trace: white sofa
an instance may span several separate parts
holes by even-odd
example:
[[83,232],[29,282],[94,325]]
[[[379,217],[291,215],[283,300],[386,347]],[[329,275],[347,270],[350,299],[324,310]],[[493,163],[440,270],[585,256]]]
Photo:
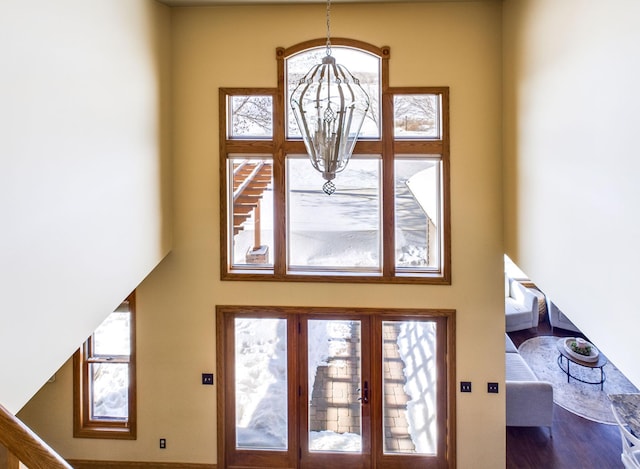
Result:
[[539,380],[518,352],[510,338],[505,333],[506,377],[505,381],[506,397],[506,426],[545,426],[549,428],[549,436],[552,437],[553,404],[553,388],[551,383]]
[[556,327],[566,330],[580,333],[581,332],[578,327],[573,324],[565,314],[546,296],[546,301],[549,320],[552,330]]
[[539,297],[516,280],[507,278],[505,286],[505,317],[506,331],[509,332],[533,328],[537,328],[539,321]]

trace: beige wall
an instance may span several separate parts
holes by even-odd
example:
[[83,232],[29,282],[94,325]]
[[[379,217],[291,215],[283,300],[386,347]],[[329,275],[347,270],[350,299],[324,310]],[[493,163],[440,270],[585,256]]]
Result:
[[640,14],[640,3],[632,0],[605,2],[585,2],[581,0],[511,0],[505,3],[505,47],[505,203],[507,252],[636,385],[640,385],[640,367],[635,349],[640,320],[634,295],[640,262],[638,208],[640,197],[638,145],[640,90],[640,56],[637,46],[640,36],[636,21]]
[[[218,87],[276,87],[275,47],[286,46],[325,35],[324,5],[188,8],[172,9],[173,85],[173,140],[175,207],[174,250],[138,289],[139,409],[139,432],[137,442],[113,442],[78,440],[71,439],[71,377],[68,365],[61,370],[55,383],[48,384],[22,413],[46,439],[66,457],[213,463],[216,457],[216,388],[200,385],[200,372],[215,370],[215,304],[351,306],[374,307],[449,308],[457,309],[457,377],[475,383],[473,394],[457,394],[458,467],[504,468],[505,448],[504,394],[486,394],[486,381],[504,381],[504,320],[502,291],[501,134],[501,6],[499,2],[459,2],[454,3],[334,5],[332,9],[332,34],[391,47],[391,85],[443,85],[451,87],[451,184],[453,281],[451,286],[319,284],[301,283],[221,282],[219,274],[219,224]],[[158,438],[167,438],[167,450],[158,450]]]
[[169,172],[168,108],[168,9],[150,0],[62,0],[54,2],[47,0],[3,0],[0,16],[0,104],[0,201],[2,218],[0,268],[0,357],[0,403],[14,412],[19,410],[115,306],[156,266],[171,248]]

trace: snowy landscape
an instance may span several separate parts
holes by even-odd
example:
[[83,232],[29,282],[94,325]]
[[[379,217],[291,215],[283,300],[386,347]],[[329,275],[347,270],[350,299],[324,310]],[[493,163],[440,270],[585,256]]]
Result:
[[[290,176],[287,209],[289,250],[287,254],[289,265],[295,268],[342,268],[365,269],[370,272],[380,272],[382,251],[381,187],[381,160],[377,158],[354,158],[343,172],[334,180],[338,190],[331,197],[322,192],[323,179],[305,157],[287,159],[287,171]],[[438,175],[435,162],[424,159],[398,160],[396,167],[396,262],[398,267],[422,268],[437,265],[437,245],[427,248],[427,212],[433,223],[438,223],[440,215],[437,205],[439,187],[435,181]],[[270,186],[263,193],[261,207],[261,243],[270,247],[268,264],[273,263],[273,192]],[[245,256],[254,244],[254,217],[244,223],[244,230],[233,237],[233,263],[237,265],[245,264]],[[408,185],[412,179],[422,184]]]
[[[287,450],[287,375],[286,320],[274,318],[237,318],[235,324],[236,363],[236,430],[237,448]],[[405,409],[411,437],[417,453],[430,454],[435,452],[436,431],[435,420],[435,372],[433,355],[435,348],[435,327],[433,323],[418,321],[402,321],[397,343],[404,364],[405,392],[411,397]],[[318,367],[327,366],[327,358],[340,356],[352,331],[351,321],[310,321],[309,334],[309,396],[314,386]],[[336,451],[361,452],[361,434],[318,431],[309,434],[309,447],[311,451]]]
[[[94,363],[90,365],[91,381],[91,394],[93,398],[91,413],[91,418],[116,419],[128,419],[129,368],[127,364],[109,363]],[[130,356],[130,314],[123,312],[112,312],[93,334],[93,355],[98,356],[108,357],[119,356]]]

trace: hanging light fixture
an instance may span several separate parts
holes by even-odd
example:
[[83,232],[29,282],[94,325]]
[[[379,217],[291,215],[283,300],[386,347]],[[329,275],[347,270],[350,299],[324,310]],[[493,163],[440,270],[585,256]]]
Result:
[[331,56],[330,25],[330,0],[328,0],[326,14],[327,31],[326,54],[321,63],[313,66],[305,76],[301,79],[291,95],[290,102],[311,162],[314,168],[321,173],[326,181],[323,186],[323,191],[329,195],[335,192],[335,186],[332,181],[338,173],[345,169],[353,151],[369,105],[369,98],[357,79],[344,66],[337,64],[335,58]]

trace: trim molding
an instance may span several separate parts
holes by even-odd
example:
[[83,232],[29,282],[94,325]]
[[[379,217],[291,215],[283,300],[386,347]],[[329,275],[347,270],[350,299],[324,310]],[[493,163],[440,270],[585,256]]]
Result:
[[207,464],[167,462],[143,462],[121,461],[109,461],[87,460],[83,460],[67,459],[68,463],[72,465],[74,469],[216,469],[216,464]]

